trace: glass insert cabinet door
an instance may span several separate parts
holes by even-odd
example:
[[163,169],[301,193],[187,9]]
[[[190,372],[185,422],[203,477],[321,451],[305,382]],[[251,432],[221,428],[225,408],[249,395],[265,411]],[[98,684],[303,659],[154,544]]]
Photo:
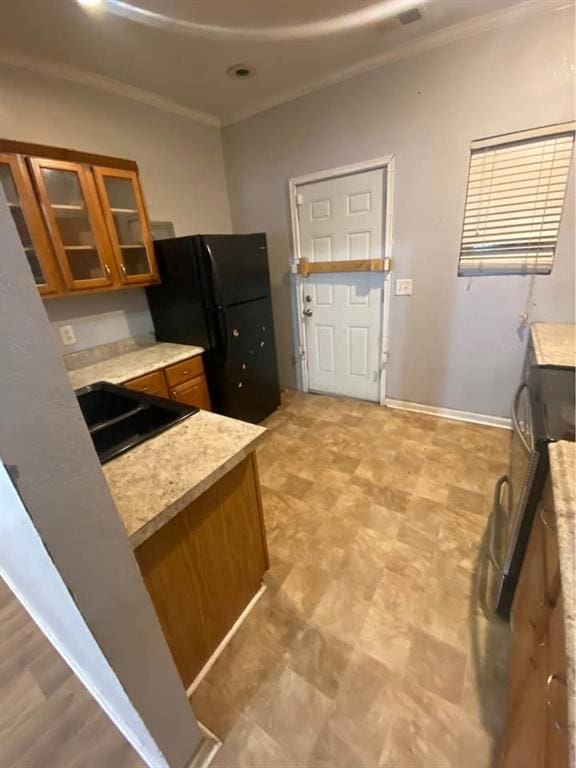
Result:
[[137,175],[134,171],[98,167],[94,167],[94,173],[108,228],[110,238],[120,270],[120,280],[126,284],[149,283],[158,276],[152,243],[149,221]]
[[53,248],[41,214],[23,158],[15,155],[0,154],[0,185],[6,197],[9,209],[13,219],[36,284],[41,295],[57,294],[61,289],[61,279],[55,262]]
[[81,164],[56,160],[33,158],[30,162],[52,239],[67,287],[72,290],[107,287],[113,284],[115,275],[107,259],[110,250],[105,225],[92,176],[87,168]]

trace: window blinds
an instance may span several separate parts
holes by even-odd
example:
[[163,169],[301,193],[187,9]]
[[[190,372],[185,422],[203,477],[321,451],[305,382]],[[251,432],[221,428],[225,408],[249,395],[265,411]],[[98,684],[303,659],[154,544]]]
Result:
[[472,143],[469,174],[459,266],[459,275],[480,274],[546,274],[551,272],[563,206],[574,140],[574,124],[570,123],[483,140]]

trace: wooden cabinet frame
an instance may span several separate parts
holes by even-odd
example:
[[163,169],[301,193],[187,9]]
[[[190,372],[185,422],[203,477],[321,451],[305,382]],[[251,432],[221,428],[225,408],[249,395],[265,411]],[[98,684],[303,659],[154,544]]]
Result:
[[[23,220],[26,224],[38,263],[43,273],[46,284],[36,284],[40,294],[46,299],[72,295],[105,292],[160,283],[160,279],[153,247],[151,228],[136,161],[73,150],[66,148],[40,145],[0,138],[0,162],[8,165],[20,199]],[[42,172],[44,168],[76,173],[85,204],[86,213],[94,239],[94,247],[103,273],[97,277],[75,278],[69,248],[65,248],[55,212],[49,199],[47,186]],[[144,248],[150,267],[143,274],[130,274],[126,267],[131,265],[125,259],[129,251],[120,244],[105,182],[108,177],[126,179],[131,184],[135,199],[134,216],[141,228],[142,243],[133,247]]]
[[[157,266],[153,248],[150,223],[140,184],[139,177],[135,171],[94,166],[93,171],[97,189],[103,205],[103,210],[110,240],[118,266],[121,283],[128,285],[148,284],[159,279]],[[150,268],[149,272],[134,275],[128,274],[124,265],[122,248],[118,238],[113,212],[105,181],[107,177],[123,179],[131,182],[137,206],[136,210],[141,229],[143,246],[145,247]]]
[[0,164],[4,164],[9,167],[21,204],[22,213],[35,250],[35,255],[41,267],[46,283],[37,286],[41,295],[51,295],[59,293],[63,287],[62,277],[57,267],[51,242],[35,196],[33,187],[24,160],[21,156],[0,153]]
[[[54,246],[66,286],[71,291],[83,290],[94,288],[111,287],[119,279],[114,265],[109,263],[106,256],[108,250],[107,235],[106,229],[95,187],[94,181],[84,165],[72,162],[38,158],[30,158],[30,164]],[[86,212],[94,235],[95,247],[103,272],[102,277],[85,279],[76,279],[69,264],[64,243],[62,241],[58,225],[42,172],[44,168],[72,172],[77,174],[80,186],[85,202]]]

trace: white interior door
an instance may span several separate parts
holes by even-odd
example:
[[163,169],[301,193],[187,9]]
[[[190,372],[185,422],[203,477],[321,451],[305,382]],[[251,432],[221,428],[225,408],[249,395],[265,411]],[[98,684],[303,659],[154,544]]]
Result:
[[[336,394],[378,402],[380,395],[383,273],[357,272],[335,272],[311,275],[303,280],[303,294],[309,387],[311,391]],[[385,177],[382,168],[298,186],[300,255],[311,262],[384,258],[383,214]]]

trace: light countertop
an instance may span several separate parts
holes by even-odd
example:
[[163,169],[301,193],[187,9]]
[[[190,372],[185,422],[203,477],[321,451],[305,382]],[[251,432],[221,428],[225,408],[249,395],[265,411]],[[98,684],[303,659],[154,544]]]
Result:
[[576,764],[576,571],[576,443],[563,441],[549,444],[550,469],[558,538],[560,573],[563,599],[567,668],[568,702],[568,722],[570,737],[570,746],[573,764]]
[[105,381],[115,384],[120,384],[135,378],[203,353],[205,349],[196,346],[159,342],[148,346],[111,357],[105,360],[67,372],[74,390],[101,381]]
[[181,511],[252,452],[261,441],[266,432],[265,428],[205,411],[200,411],[184,421],[104,465],[103,470],[116,505],[134,549]]
[[536,362],[538,366],[576,367],[576,326],[572,324],[548,323],[536,323],[531,326],[531,334]]

